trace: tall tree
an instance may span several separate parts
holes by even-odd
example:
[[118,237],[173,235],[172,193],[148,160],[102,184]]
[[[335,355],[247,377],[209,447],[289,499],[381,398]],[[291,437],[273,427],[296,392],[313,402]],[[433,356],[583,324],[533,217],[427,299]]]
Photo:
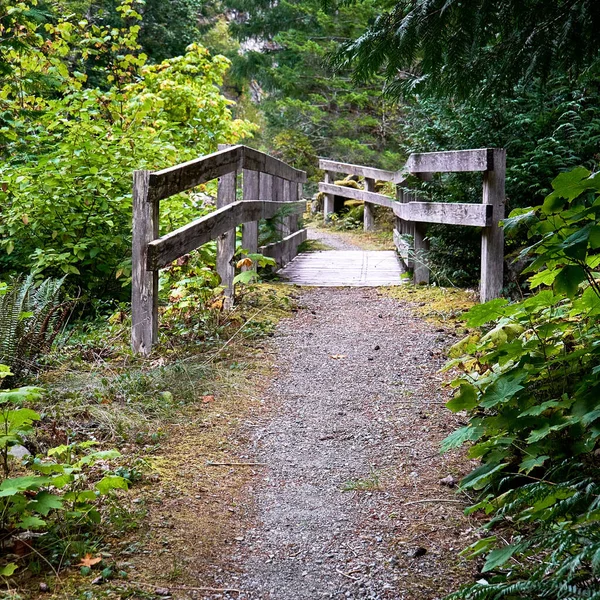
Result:
[[575,78],[582,74],[598,73],[600,66],[600,3],[595,0],[414,0],[400,0],[389,10],[378,16],[365,33],[355,41],[346,44],[338,59],[338,65],[354,65],[356,78],[362,80],[384,70],[388,83],[388,91],[397,95],[408,92],[425,91],[429,93],[467,97],[477,91],[489,94],[510,91],[515,84],[540,78],[546,80],[557,71]]
[[314,174],[318,155],[354,162],[397,168],[402,162],[397,145],[398,109],[382,97],[383,79],[377,79],[366,85],[357,86],[351,79],[349,72],[334,73],[326,59],[329,54],[336,51],[342,43],[350,41],[363,33],[369,21],[377,15],[380,2],[376,0],[359,0],[356,6],[347,6],[339,2],[331,3],[325,8],[321,0],[284,0],[274,3],[269,0],[224,0],[221,7],[233,17],[229,22],[230,33],[241,43],[241,48],[228,55],[233,61],[233,71],[240,86],[246,85],[265,115],[265,125],[262,138],[265,147]]

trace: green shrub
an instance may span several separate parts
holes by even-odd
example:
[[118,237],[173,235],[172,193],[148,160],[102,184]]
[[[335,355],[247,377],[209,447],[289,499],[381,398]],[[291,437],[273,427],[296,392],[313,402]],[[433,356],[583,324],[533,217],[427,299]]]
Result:
[[[15,76],[2,82],[3,101],[12,124],[4,129],[14,136],[2,150],[0,201],[2,216],[0,223],[0,270],[51,275],[74,274],[85,295],[126,297],[131,268],[131,174],[136,169],[158,169],[194,158],[216,149],[218,143],[233,143],[253,132],[253,126],[246,121],[234,120],[229,108],[232,103],[219,90],[230,61],[221,56],[211,57],[205,48],[192,44],[184,56],[173,58],[158,65],[144,66],[145,56],[139,53],[137,38],[140,26],[112,29],[80,22],[76,25],[63,20],[55,26],[46,25],[45,40],[40,27],[30,26],[38,35],[17,51],[6,54]],[[181,195],[162,202],[161,220],[169,229],[197,217],[204,209],[193,195]],[[54,74],[51,88],[22,95],[20,86],[26,87],[29,75],[20,77],[26,65],[33,72]],[[85,73],[90,60],[102,65],[106,85],[89,88]],[[129,20],[139,18],[128,0],[120,5]]]
[[470,549],[471,554],[488,553],[484,570],[491,573],[488,581],[460,592],[452,598],[590,598],[600,591],[600,538],[596,525],[600,512],[598,500],[598,470],[594,457],[600,441],[600,272],[600,219],[597,214],[600,197],[600,174],[593,175],[582,167],[558,176],[552,184],[554,189],[540,208],[515,210],[504,226],[510,235],[525,227],[530,244],[521,254],[529,259],[530,286],[539,292],[513,305],[501,298],[473,308],[465,316],[470,327],[491,326],[483,336],[473,335],[453,347],[455,359],[448,364],[465,372],[452,383],[458,390],[447,406],[454,412],[469,411],[469,423],[449,436],[442,445],[445,450],[470,442],[469,457],[481,459],[482,464],[462,480],[461,487],[481,492],[482,501],[473,508],[496,514],[491,528],[510,522],[516,525],[513,542],[504,546],[500,536],[486,538]]

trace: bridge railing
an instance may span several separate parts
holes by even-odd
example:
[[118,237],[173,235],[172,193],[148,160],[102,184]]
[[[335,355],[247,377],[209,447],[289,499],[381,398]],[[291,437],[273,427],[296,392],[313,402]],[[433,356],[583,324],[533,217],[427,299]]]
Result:
[[[499,222],[504,218],[506,153],[504,149],[476,149],[468,150],[411,154],[403,168],[395,172],[321,159],[319,165],[325,172],[324,181],[319,184],[319,190],[324,193],[324,219],[334,212],[334,196],[364,201],[364,228],[367,232],[374,227],[373,205],[383,206],[391,209],[395,216],[394,242],[406,266],[413,269],[413,280],[416,284],[429,283],[429,269],[420,256],[428,250],[427,225],[431,223],[480,227],[482,231],[480,299],[484,302],[500,295],[503,284],[504,234]],[[424,180],[431,180],[434,173],[447,173],[451,172],[483,172],[482,204],[416,202],[414,194],[403,189],[402,185],[410,174]],[[335,173],[364,177],[364,190],[333,184]],[[374,192],[376,180],[390,182],[396,185],[396,198]],[[411,248],[404,239],[405,233],[411,235],[413,240]]]
[[[250,253],[260,252],[275,259],[279,266],[283,266],[297,254],[298,245],[306,239],[306,229],[299,229],[298,217],[306,208],[302,199],[302,185],[306,180],[306,173],[268,155],[251,148],[239,145],[231,147],[220,147],[218,152],[156,172],[140,170],[134,172],[133,181],[132,300],[132,350],[148,356],[158,337],[158,272],[173,261],[212,240],[217,240],[217,269],[225,289],[226,302],[230,305],[234,295],[233,282],[235,273],[236,227],[242,226],[242,247]],[[159,238],[159,205],[161,200],[208,182],[218,178],[217,210]],[[258,248],[258,229],[260,220],[274,218],[284,207],[286,215],[278,225],[281,241]],[[236,200],[240,177],[242,181],[242,201]]]

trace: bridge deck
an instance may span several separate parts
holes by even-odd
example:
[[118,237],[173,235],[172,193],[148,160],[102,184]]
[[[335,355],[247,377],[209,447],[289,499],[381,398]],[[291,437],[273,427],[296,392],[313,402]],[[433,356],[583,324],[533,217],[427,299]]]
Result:
[[395,251],[366,251],[328,250],[323,251],[300,254],[278,272],[282,279],[291,284],[321,287],[367,287],[401,285],[403,269]]

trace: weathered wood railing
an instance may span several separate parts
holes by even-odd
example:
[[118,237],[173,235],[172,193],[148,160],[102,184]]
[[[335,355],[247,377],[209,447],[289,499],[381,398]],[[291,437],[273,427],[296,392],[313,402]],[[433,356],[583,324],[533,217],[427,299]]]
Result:
[[[227,301],[232,302],[235,270],[233,259],[236,248],[236,227],[242,225],[242,247],[250,253],[260,252],[275,259],[279,266],[283,266],[297,254],[298,245],[306,239],[306,229],[298,229],[298,215],[304,211],[305,204],[302,200],[302,185],[306,180],[306,174],[273,157],[245,146],[225,147],[213,154],[156,172],[142,170],[134,172],[133,183],[132,304],[132,347],[134,352],[148,355],[158,336],[158,270],[210,240],[217,240],[217,270],[221,278]],[[218,177],[217,210],[159,238],[159,204],[161,200],[190,189]],[[258,249],[258,228],[260,219],[272,219],[283,207],[287,215],[279,226],[282,241]],[[242,201],[237,200],[238,179],[241,174],[243,182]]]
[[[320,159],[320,168],[325,171],[324,182],[319,184],[319,190],[325,194],[324,209],[324,219],[334,212],[334,196],[364,201],[364,230],[372,230],[374,223],[372,205],[379,205],[392,209],[396,217],[396,226],[394,230],[394,241],[401,256],[407,264],[412,261],[414,284],[429,283],[429,268],[419,256],[429,248],[426,232],[428,223],[482,227],[480,300],[484,302],[499,296],[503,285],[504,235],[499,223],[504,217],[506,152],[502,149],[476,149],[470,150],[411,154],[406,164],[401,170],[394,172]],[[483,172],[483,191],[482,204],[439,203],[414,201],[414,195],[401,187],[410,174],[426,181],[432,179],[433,174],[450,172]],[[364,190],[332,184],[335,173],[364,177]],[[395,198],[374,192],[376,180],[395,183],[397,192]],[[409,247],[403,238],[404,233],[412,235],[413,247]]]

